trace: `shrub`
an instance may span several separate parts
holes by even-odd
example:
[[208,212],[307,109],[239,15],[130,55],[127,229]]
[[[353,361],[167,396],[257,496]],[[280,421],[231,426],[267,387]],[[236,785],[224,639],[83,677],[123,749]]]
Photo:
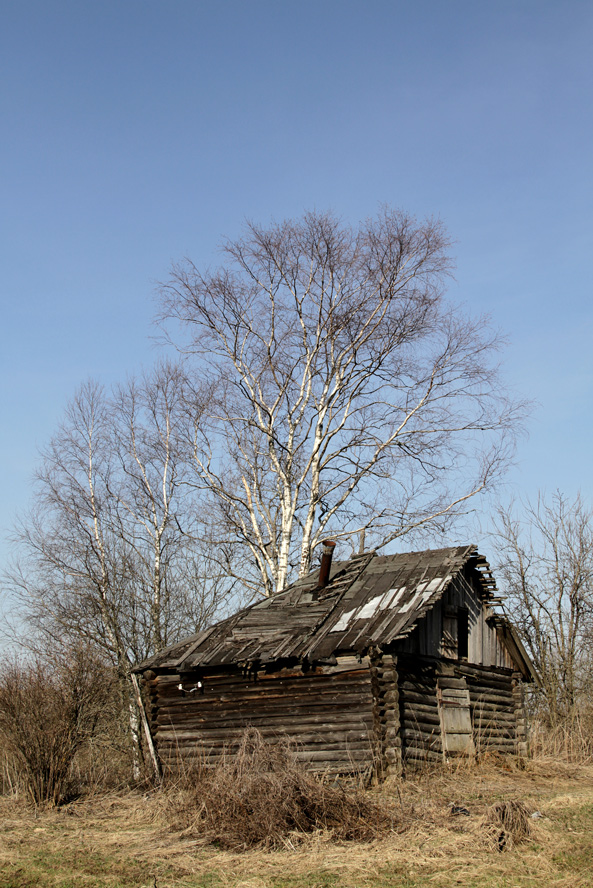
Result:
[[38,659],[26,665],[14,664],[5,667],[0,673],[0,732],[6,756],[5,772],[12,773],[34,803],[50,802],[58,805],[72,794],[71,766],[76,754],[94,734],[111,692],[111,676],[96,659],[81,649],[56,664],[49,664]]
[[185,776],[184,789],[173,807],[173,825],[189,834],[228,849],[239,850],[256,847],[269,848],[286,846],[288,838],[320,830],[329,830],[335,840],[368,841],[390,830],[393,824],[392,814],[386,803],[371,798],[357,786],[325,781],[307,771],[297,759],[293,745],[287,737],[280,735],[275,743],[265,742],[258,730],[250,729],[243,735],[238,749],[223,756],[221,762],[212,768],[199,767]]

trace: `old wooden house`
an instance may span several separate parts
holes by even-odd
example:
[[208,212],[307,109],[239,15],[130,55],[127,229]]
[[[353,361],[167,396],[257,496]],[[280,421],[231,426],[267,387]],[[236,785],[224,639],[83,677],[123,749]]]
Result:
[[211,763],[250,726],[255,726],[268,738],[285,731],[297,741],[298,754],[311,768],[340,772],[373,767],[385,776],[421,762],[444,760],[489,749],[526,755],[527,731],[522,684],[536,679],[533,668],[509,619],[494,610],[498,604],[495,582],[486,559],[472,545],[384,556],[366,552],[343,562],[331,562],[334,543],[326,542],[320,568],[270,599],[262,600],[140,664],[135,671],[143,675],[152,734],[161,760],[200,756]]

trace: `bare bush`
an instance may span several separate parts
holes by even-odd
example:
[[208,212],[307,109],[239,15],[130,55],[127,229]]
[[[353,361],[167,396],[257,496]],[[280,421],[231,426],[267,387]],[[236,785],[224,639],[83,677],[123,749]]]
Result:
[[523,641],[540,677],[539,686],[532,692],[530,702],[535,714],[552,731],[567,725],[588,708],[593,689],[593,512],[579,496],[572,501],[558,491],[548,502],[541,495],[535,505],[526,504],[517,519],[513,508],[499,510],[497,538],[499,555],[497,572]]
[[60,804],[76,792],[72,769],[75,756],[95,734],[106,706],[113,697],[113,688],[109,672],[84,650],[78,650],[68,659],[54,665],[38,660],[27,665],[14,664],[5,667],[0,674],[0,738],[5,750],[5,781],[10,787],[23,789],[33,802]]
[[267,849],[290,846],[299,835],[327,829],[336,841],[369,841],[389,831],[393,825],[393,815],[386,803],[371,798],[355,785],[330,784],[307,771],[297,759],[292,741],[281,735],[275,743],[267,743],[256,729],[246,731],[237,750],[224,756],[220,764],[211,769],[200,767],[186,777],[184,789],[171,808],[173,827],[227,849],[240,850],[257,847]]

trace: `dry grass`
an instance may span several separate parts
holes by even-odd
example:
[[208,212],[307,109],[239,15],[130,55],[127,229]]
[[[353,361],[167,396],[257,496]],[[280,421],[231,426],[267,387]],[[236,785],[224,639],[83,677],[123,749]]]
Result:
[[[527,762],[523,768],[493,757],[471,772],[462,766],[449,772],[435,769],[404,782],[393,782],[368,798],[383,798],[398,809],[398,819],[408,828],[364,844],[335,842],[330,831],[311,832],[292,848],[286,844],[281,850],[236,852],[205,847],[199,840],[170,830],[162,792],[102,794],[60,809],[32,809],[8,800],[0,800],[0,888],[105,888],[148,888],[156,883],[157,888],[421,888],[542,888],[590,888],[593,859],[593,768],[552,762]],[[509,843],[502,854],[492,839],[491,811],[496,805],[520,802],[528,812],[542,812],[542,818],[529,821],[530,833],[520,844]],[[452,805],[468,808],[469,815],[451,815]]]
[[530,736],[530,741],[534,760],[559,760],[579,764],[593,763],[593,708],[584,708],[575,712],[556,727],[551,727],[544,721],[535,720],[531,727]]
[[370,841],[388,833],[395,825],[394,806],[383,799],[372,797],[352,781],[347,784],[334,780],[330,783],[311,774],[297,759],[294,746],[286,735],[279,736],[276,743],[266,743],[258,730],[250,729],[245,733],[237,750],[227,756],[214,768],[197,767],[186,775],[167,796],[167,810],[171,813],[173,828],[182,830],[184,834],[227,849],[244,850],[251,848],[294,848],[307,834],[323,831],[338,841]]

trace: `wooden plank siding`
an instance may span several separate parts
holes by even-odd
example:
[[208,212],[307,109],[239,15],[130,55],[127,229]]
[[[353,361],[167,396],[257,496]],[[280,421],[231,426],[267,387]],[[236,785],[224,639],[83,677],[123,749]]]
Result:
[[467,610],[469,619],[468,662],[481,665],[514,670],[514,665],[507,648],[503,645],[494,625],[489,620],[492,612],[487,602],[482,602],[473,587],[462,574],[454,579],[441,598],[418,623],[410,635],[397,643],[397,650],[425,657],[439,658],[445,656],[442,631],[445,614],[463,608]]

